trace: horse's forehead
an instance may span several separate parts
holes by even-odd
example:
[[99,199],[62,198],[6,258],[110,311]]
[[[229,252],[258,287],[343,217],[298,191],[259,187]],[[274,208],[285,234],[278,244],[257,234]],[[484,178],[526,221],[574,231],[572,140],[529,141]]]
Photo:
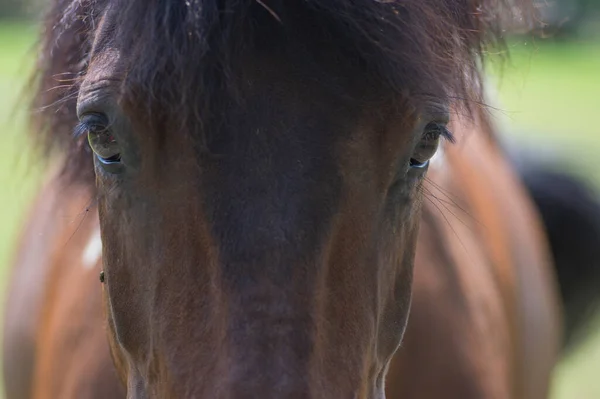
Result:
[[92,54],[86,75],[86,80],[96,81],[107,80],[113,80],[118,78],[124,73],[124,62],[121,51],[111,47],[106,47]]
[[106,48],[104,51],[94,54],[91,59],[87,72],[79,90],[77,104],[78,110],[78,114],[81,114],[88,104],[96,104],[110,102],[115,98],[118,98],[123,74],[121,52],[112,48]]
[[123,52],[114,45],[114,14],[108,8],[102,15],[92,35],[91,39],[93,44],[88,61],[88,66],[85,77],[80,90],[80,95],[90,95],[95,92],[99,92],[98,86],[114,86],[123,77],[125,60],[123,58]]
[[114,24],[114,18],[111,18],[110,7],[108,7],[102,14],[97,23],[95,29],[92,33],[92,47],[91,56],[93,57],[95,53],[101,52],[104,47],[110,42],[110,34],[113,29],[112,28]]

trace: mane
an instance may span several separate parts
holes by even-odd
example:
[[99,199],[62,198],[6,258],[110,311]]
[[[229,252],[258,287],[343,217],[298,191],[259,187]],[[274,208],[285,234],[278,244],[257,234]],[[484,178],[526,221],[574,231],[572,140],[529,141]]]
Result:
[[80,140],[74,140],[72,131],[77,122],[76,104],[80,83],[86,72],[93,43],[93,37],[100,18],[106,12],[116,12],[112,38],[120,48],[130,49],[129,63],[125,67],[127,74],[122,86],[156,124],[165,123],[168,115],[177,113],[179,122],[185,125],[214,123],[220,107],[235,96],[236,59],[242,51],[259,51],[271,41],[275,47],[285,37],[307,36],[306,40],[329,40],[368,70],[370,79],[375,79],[395,91],[426,95],[429,87],[454,104],[469,108],[482,103],[483,88],[480,67],[485,48],[503,45],[503,31],[516,15],[526,15],[525,6],[518,7],[510,0],[172,0],[53,0],[44,23],[34,90],[32,129],[35,141],[49,154],[57,152],[63,156],[64,169],[71,181],[93,182],[93,167],[87,146]]

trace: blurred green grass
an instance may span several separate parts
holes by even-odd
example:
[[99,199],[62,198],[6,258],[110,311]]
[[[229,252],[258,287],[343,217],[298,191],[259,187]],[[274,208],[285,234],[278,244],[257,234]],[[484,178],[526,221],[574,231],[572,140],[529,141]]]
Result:
[[600,86],[600,42],[568,42],[556,43],[549,41],[542,42],[530,38],[513,42],[509,45],[510,55],[508,61],[500,68],[498,62],[490,62],[492,79],[497,85],[498,106],[501,110],[496,113],[499,125],[510,131],[518,141],[525,142],[533,148],[544,148],[550,146],[560,149],[560,157],[568,158],[569,166],[579,168],[579,173],[587,175],[591,182],[600,188],[600,175],[594,171],[600,169],[600,158],[597,154],[600,147],[600,125],[595,122],[595,116],[600,110],[600,101],[598,97]]
[[28,80],[34,55],[31,51],[35,40],[36,30],[33,26],[15,23],[2,23],[0,27],[0,181],[1,188],[0,195],[0,276],[3,282],[0,288],[4,293],[4,286],[8,270],[5,266],[12,255],[14,246],[14,241],[19,231],[19,225],[23,219],[23,213],[39,180],[40,174],[35,167],[31,166],[31,153],[26,145],[26,131],[25,127],[26,111],[26,104],[22,96],[24,85]]
[[[501,68],[491,68],[492,78],[498,85],[496,104],[501,110],[496,113],[498,123],[505,131],[509,130],[516,141],[525,144],[531,149],[543,152],[549,148],[565,162],[565,166],[586,179],[600,192],[600,137],[600,125],[595,120],[600,111],[600,43],[580,42],[558,43],[537,41],[530,38],[510,44],[510,60]],[[590,329],[595,332],[578,347],[576,351],[564,357],[556,371],[552,399],[591,399],[600,398],[600,381],[597,374],[600,369],[600,320],[590,323]]]
[[[516,139],[528,142],[532,147],[555,145],[564,157],[573,159],[573,165],[580,173],[590,176],[600,188],[600,176],[596,171],[600,166],[600,126],[594,119],[600,111],[600,44],[581,43],[557,44],[519,40],[517,44],[510,44],[512,55],[501,76],[496,72],[491,73],[493,81],[499,82],[500,87],[496,100],[501,111],[497,114],[498,122],[506,130],[514,130]],[[40,167],[27,167],[35,162],[34,155],[28,150],[25,125],[26,113],[26,102],[18,102],[35,56],[32,50],[36,35],[36,28],[29,25],[1,23],[0,28],[0,182],[2,189],[0,196],[0,276],[5,285],[7,273],[7,265],[14,250],[14,244],[28,204],[41,176]],[[553,399],[585,399],[600,398],[600,381],[597,377],[597,371],[600,367],[600,332],[584,343],[578,351],[566,357],[558,367],[553,390]],[[0,295],[5,291],[2,284]]]

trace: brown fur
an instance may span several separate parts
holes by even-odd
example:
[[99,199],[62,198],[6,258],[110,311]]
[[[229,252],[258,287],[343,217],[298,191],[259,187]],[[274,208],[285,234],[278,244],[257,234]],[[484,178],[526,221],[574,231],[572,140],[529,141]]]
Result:
[[[87,210],[91,196],[87,189],[58,190],[55,177],[51,177],[40,193],[23,241],[27,246],[21,250],[15,264],[4,338],[5,384],[6,396],[10,398],[114,398],[124,394],[116,377],[109,354],[101,308],[101,288],[98,282],[98,267],[86,271],[81,265],[82,253],[93,230],[97,228],[97,218],[93,209]],[[27,306],[32,310],[24,311],[22,306]],[[35,275],[29,271],[35,267]]]
[[468,137],[459,148],[450,148],[447,155],[450,168],[431,175],[431,193],[439,199],[432,199],[424,212],[420,242],[434,242],[442,249],[417,251],[412,311],[407,333],[388,374],[389,397],[447,398],[547,398],[552,366],[557,361],[560,335],[559,305],[545,241],[537,217],[521,186],[494,143],[487,140],[476,131],[465,130]]
[[[389,397],[544,398],[559,345],[559,320],[548,256],[535,215],[492,139],[484,113],[476,106],[483,92],[477,67],[479,53],[499,29],[508,1],[431,0],[381,3],[370,0],[341,1],[76,1],[56,0],[51,10],[41,55],[37,105],[42,107],[37,139],[62,153],[64,174],[52,181],[43,195],[56,196],[56,209],[72,214],[85,208],[88,195],[96,199],[88,217],[77,227],[65,222],[34,220],[30,231],[53,229],[55,239],[32,260],[18,261],[15,288],[26,290],[13,300],[29,304],[36,311],[23,323],[8,323],[5,345],[19,347],[30,356],[23,362],[7,359],[25,377],[11,388],[10,398],[96,398],[122,396],[124,386],[129,398],[381,398],[386,390]],[[77,108],[81,119],[90,114],[104,114],[122,153],[119,172],[109,169],[91,155],[83,137],[72,137]],[[412,157],[432,123],[443,124],[447,107],[455,108],[452,126],[460,144],[447,147],[447,162],[431,171],[429,182],[424,182],[423,169],[413,167]],[[104,288],[101,296],[97,273],[81,266],[84,248],[97,226],[102,229]],[[45,271],[43,289],[26,287],[24,276],[31,267]],[[469,216],[460,223],[446,218],[455,211]],[[64,87],[55,88],[57,76],[66,78]],[[29,339],[16,340],[20,330],[29,332]],[[407,322],[412,295],[412,321]],[[406,340],[395,356],[407,327]]]
[[[413,301],[408,331],[388,373],[387,393],[389,398],[546,398],[551,368],[558,354],[558,337],[549,333],[559,331],[555,292],[552,283],[547,282],[549,272],[543,241],[521,189],[490,145],[472,134],[466,141],[471,149],[449,147],[447,153],[450,162],[445,169],[432,171],[428,188],[439,200],[432,196],[425,204],[416,259]],[[61,220],[71,226],[55,241],[62,258],[44,257],[49,260],[39,266],[52,270],[46,284],[55,292],[53,300],[32,299],[45,308],[45,317],[29,327],[27,332],[37,331],[41,341],[13,342],[12,349],[21,354],[37,346],[35,367],[27,367],[24,388],[35,387],[35,398],[116,398],[121,383],[111,374],[114,366],[107,356],[107,346],[99,304],[98,267],[82,273],[81,253],[97,222],[93,208],[68,246],[63,245],[81,218],[80,211],[86,205],[69,193],[62,193],[64,203],[75,202]],[[474,162],[463,156],[477,152],[480,178],[458,179],[457,175],[474,169],[467,166]],[[474,181],[477,192],[487,192],[491,197],[476,206],[476,194],[462,184],[466,181]],[[486,164],[493,168],[496,179],[493,187],[483,190],[488,184]],[[85,336],[80,353],[74,348],[71,333]],[[29,398],[27,394],[11,390],[8,398]],[[35,229],[42,229],[46,223],[34,214]],[[13,292],[35,296],[35,291],[26,287]],[[503,250],[496,262],[491,254],[493,246]],[[41,194],[45,199],[55,195],[51,185]],[[522,240],[532,241],[527,250],[508,250],[521,247]],[[77,316],[75,308],[88,308],[85,317]],[[16,365],[9,355],[7,371]],[[521,216],[506,218],[507,213],[519,212]],[[530,269],[535,274],[530,276],[519,270]],[[26,273],[23,263],[16,272]],[[58,282],[70,288],[59,290]],[[510,202],[504,193],[512,192]],[[49,222],[52,228],[58,228],[54,222]]]

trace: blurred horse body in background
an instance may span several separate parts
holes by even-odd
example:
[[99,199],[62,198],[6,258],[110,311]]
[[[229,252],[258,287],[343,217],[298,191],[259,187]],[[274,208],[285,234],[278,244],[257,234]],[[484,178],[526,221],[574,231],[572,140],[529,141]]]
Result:
[[[512,10],[512,2],[447,0],[393,2],[357,1],[269,1],[55,0],[48,19],[40,61],[38,139],[60,150],[62,166],[42,190],[21,242],[11,287],[4,336],[5,385],[8,398],[384,398],[545,398],[561,345],[561,309],[551,256],[541,224],[555,207],[541,207],[543,221],[496,139],[484,110],[472,105],[483,98],[477,58],[489,36],[502,31],[500,16]],[[542,194],[548,187],[531,185],[531,193]],[[574,288],[590,275],[568,282]]]

